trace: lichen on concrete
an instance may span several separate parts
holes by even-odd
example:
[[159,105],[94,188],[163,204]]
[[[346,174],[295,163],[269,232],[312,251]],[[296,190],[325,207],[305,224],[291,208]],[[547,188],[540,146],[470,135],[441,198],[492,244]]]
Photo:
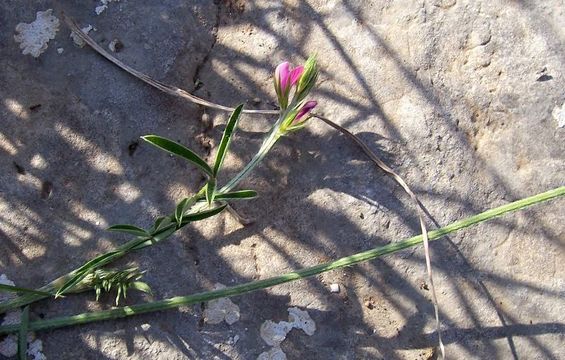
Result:
[[288,316],[288,321],[273,322],[272,320],[267,320],[260,326],[260,335],[267,345],[272,346],[272,349],[259,355],[258,359],[286,359],[286,356],[280,348],[280,344],[285,340],[288,333],[294,328],[303,330],[307,335],[312,336],[316,330],[316,324],[307,312],[296,307],[288,308],[289,318]]
[[[204,312],[204,321],[209,324],[218,324],[224,321],[229,325],[231,325],[238,321],[240,317],[240,311],[239,306],[235,304],[228,298],[222,298],[213,300],[207,302],[205,311]],[[221,284],[215,284],[215,291],[226,287]]]
[[36,12],[36,20],[31,23],[20,23],[15,27],[16,35],[14,35],[14,40],[19,43],[24,55],[28,54],[36,58],[40,56],[48,47],[48,42],[53,39],[54,39],[59,29],[59,21],[56,17],[52,15],[52,9],[47,9],[49,10]]

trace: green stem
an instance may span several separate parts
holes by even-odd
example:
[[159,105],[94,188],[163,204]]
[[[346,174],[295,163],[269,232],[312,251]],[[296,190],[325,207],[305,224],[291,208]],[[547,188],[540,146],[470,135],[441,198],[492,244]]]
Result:
[[[84,313],[78,315],[31,322],[28,327],[29,331],[33,331],[57,328],[125,317],[145,313],[160,311],[212,300],[218,298],[235,296],[289,282],[374,259],[381,256],[392,253],[420,244],[423,240],[422,235],[418,235],[405,240],[359,253],[330,262],[262,280],[247,283],[213,291],[204,292],[186,296],[180,296],[158,301],[97,312]],[[565,186],[564,186],[495,208],[453,223],[428,233],[430,241],[438,239],[446,235],[459,230],[526,207],[565,195]],[[0,334],[16,333],[21,325],[14,325],[0,326]]]

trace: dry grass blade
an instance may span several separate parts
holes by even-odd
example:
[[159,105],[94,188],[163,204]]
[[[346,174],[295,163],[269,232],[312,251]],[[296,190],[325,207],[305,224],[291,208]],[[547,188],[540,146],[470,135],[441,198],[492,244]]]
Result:
[[381,169],[392,177],[406,192],[417,206],[418,213],[417,213],[422,233],[426,265],[432,296],[433,303],[440,350],[442,358],[445,358],[445,351],[441,336],[441,327],[439,319],[439,307],[434,284],[429,249],[429,243],[428,232],[424,220],[425,211],[420,201],[403,179],[387,165],[361,140],[355,135],[343,127],[326,118],[313,113],[313,117],[317,118],[345,135],[357,144],[366,155]]
[[[128,73],[150,85],[168,94],[186,99],[196,104],[212,108],[231,112],[235,110],[235,108],[230,107],[214,103],[198,97],[184,90],[158,81],[136,70],[125,64],[113,56],[99,45],[89,36],[81,30],[77,23],[71,18],[62,13],[62,18],[70,29],[82,40],[98,53]],[[276,110],[243,110],[242,112],[250,114],[268,114],[272,115],[280,113]]]

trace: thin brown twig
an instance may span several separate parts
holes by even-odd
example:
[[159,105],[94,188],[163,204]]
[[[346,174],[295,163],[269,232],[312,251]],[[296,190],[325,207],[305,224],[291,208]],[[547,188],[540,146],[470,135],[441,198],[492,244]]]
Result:
[[[403,179],[387,165],[364,143],[355,135],[343,127],[324,117],[313,113],[313,116],[342,133],[357,144],[366,155],[382,170],[393,178],[404,190],[407,193],[417,206],[417,213],[422,233],[427,271],[431,289],[441,357],[445,359],[445,350],[441,335],[441,327],[439,319],[439,307],[434,284],[429,249],[429,243],[428,232],[423,217],[425,211],[422,204]],[[184,90],[158,81],[130,67],[114,57],[95,42],[92,38],[82,31],[74,20],[62,14],[63,19],[72,31],[95,51],[128,73],[148,84],[170,95],[183,98],[194,103],[207,107],[230,112],[236,109],[230,107],[214,103],[191,94]],[[278,110],[243,110],[244,113],[253,114],[275,115],[280,113]],[[240,222],[245,223],[248,219],[242,218],[234,209],[228,209]]]
[[[231,112],[235,110],[235,108],[230,107],[214,103],[191,94],[184,90],[171,85],[165,84],[152,78],[147,75],[136,70],[125,64],[116,58],[95,42],[92,38],[82,31],[75,21],[63,13],[62,17],[65,22],[74,33],[94,50],[111,62],[130,74],[144,82],[170,95],[186,99],[196,104],[220,110]],[[279,110],[254,110],[244,109],[243,113],[254,114],[275,115],[279,114]]]

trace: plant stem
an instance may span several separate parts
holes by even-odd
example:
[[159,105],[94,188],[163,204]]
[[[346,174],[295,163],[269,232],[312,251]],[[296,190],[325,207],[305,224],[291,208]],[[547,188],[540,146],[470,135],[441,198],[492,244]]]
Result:
[[[186,296],[180,296],[158,301],[97,312],[92,312],[71,316],[31,322],[28,327],[29,331],[33,331],[57,328],[125,317],[140,314],[170,309],[224,297],[230,297],[301,279],[329,271],[349,266],[374,259],[381,256],[399,251],[422,243],[423,239],[422,234],[408,239],[376,248],[326,263],[262,280],[247,283],[213,291],[204,292]],[[565,186],[558,188],[495,208],[453,223],[439,229],[429,232],[429,241],[436,240],[446,235],[464,228],[489,220],[507,213],[515,211],[565,195]],[[0,335],[17,332],[20,324],[0,326]]]

